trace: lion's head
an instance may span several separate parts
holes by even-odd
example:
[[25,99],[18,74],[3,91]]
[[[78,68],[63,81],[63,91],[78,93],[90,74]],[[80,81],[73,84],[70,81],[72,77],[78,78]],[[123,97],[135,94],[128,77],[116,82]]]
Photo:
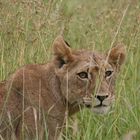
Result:
[[62,94],[69,104],[74,105],[87,106],[85,107],[91,108],[94,112],[98,113],[103,114],[107,113],[110,109],[111,106],[115,99],[115,82],[117,74],[120,69],[121,65],[124,63],[125,57],[125,47],[121,44],[119,44],[114,47],[106,53],[105,54],[99,53],[93,51],[83,50],[72,51],[67,42],[65,42],[62,36],[58,36],[55,40],[53,44],[53,50],[55,57],[54,61],[56,65],[56,69],[55,67],[56,74],[60,81],[60,86]]

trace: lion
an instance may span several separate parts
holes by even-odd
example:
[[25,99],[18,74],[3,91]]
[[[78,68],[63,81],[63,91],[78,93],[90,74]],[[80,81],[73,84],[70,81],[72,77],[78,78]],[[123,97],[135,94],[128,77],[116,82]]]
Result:
[[60,34],[54,41],[52,47],[54,57],[51,61],[46,64],[29,64],[24,66],[20,68],[14,73],[10,75],[8,79],[0,84],[0,111],[1,115],[0,124],[0,136],[7,140],[12,139],[22,140],[27,139],[31,140],[37,138],[41,140],[42,139],[48,138],[48,140],[57,140],[65,124],[66,116],[70,116],[76,113],[82,108],[86,107],[96,113],[100,114],[104,114],[108,113],[111,107],[115,100],[115,84],[116,78],[125,59],[126,53],[124,44],[118,44],[111,49],[106,53],[99,53],[95,51],[89,50],[72,50],[69,45]]

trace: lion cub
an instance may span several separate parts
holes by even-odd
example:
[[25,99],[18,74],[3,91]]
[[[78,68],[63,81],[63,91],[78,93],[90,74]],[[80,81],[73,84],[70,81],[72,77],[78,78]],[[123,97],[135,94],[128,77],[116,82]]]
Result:
[[[65,123],[65,118],[66,114],[69,116],[79,111],[79,107],[81,108],[86,107],[91,108],[92,112],[103,114],[107,113],[110,109],[113,102],[114,102],[115,96],[114,90],[116,75],[118,72],[125,59],[125,47],[121,44],[114,47],[106,54],[98,53],[93,51],[83,50],[72,51],[68,44],[64,40],[62,36],[58,36],[53,43],[53,50],[54,56],[53,60],[46,64],[30,64],[18,69],[17,71],[10,76],[10,78],[0,84],[0,111],[1,115],[0,124],[0,136],[7,140],[12,139],[22,140],[27,139],[31,140],[35,138],[42,140],[48,137],[49,140],[57,140],[59,135],[62,128]],[[46,135],[46,127],[48,132]]]

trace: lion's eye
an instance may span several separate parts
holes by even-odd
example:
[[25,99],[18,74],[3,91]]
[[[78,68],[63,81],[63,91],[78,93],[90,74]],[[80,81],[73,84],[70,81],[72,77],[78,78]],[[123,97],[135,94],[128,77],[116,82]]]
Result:
[[83,79],[88,78],[88,73],[84,72],[80,72],[79,74],[78,72],[78,76]]
[[105,73],[105,77],[107,77],[112,76],[110,75],[114,72],[110,70],[107,70]]

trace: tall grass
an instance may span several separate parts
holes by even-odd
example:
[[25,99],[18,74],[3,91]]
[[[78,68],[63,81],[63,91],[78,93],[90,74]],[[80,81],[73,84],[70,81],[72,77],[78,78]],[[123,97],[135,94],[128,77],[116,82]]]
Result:
[[[46,63],[52,57],[51,48],[52,41],[58,34],[63,33],[66,39],[73,48],[77,49],[82,48],[95,49],[100,51],[104,51],[110,48],[112,42],[126,7],[130,2],[130,5],[124,18],[117,35],[115,41],[123,42],[127,47],[127,60],[117,81],[116,92],[117,99],[113,109],[109,114],[102,116],[94,114],[86,109],[78,112],[76,122],[71,119],[68,122],[67,128],[63,136],[67,140],[120,140],[126,134],[132,131],[136,131],[135,140],[140,140],[140,61],[140,46],[139,48],[140,40],[140,2],[136,0],[129,1],[125,0],[72,0],[67,1],[65,0],[24,0],[20,1],[16,0],[1,0],[0,3],[0,79],[3,80],[5,79],[20,66],[31,63]],[[73,124],[77,123],[77,125]]]

